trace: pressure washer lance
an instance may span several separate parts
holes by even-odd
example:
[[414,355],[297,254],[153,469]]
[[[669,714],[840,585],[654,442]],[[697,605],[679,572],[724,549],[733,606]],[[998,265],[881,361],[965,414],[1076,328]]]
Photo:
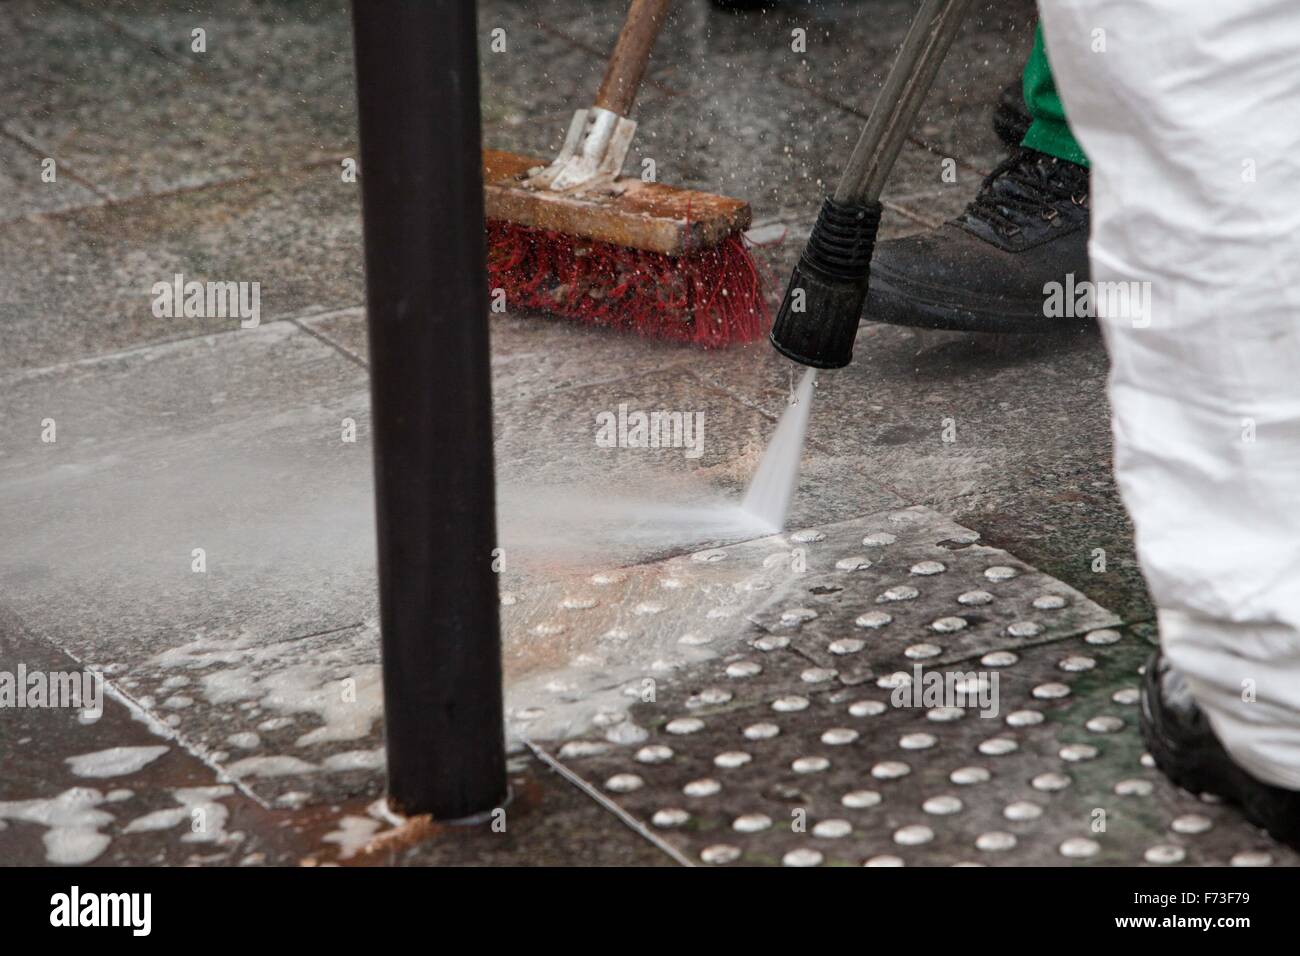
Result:
[[971,0],[925,0],[913,21],[833,196],[826,198],[806,246],[794,270],[770,335],[773,346],[786,357],[807,366],[829,369],[848,366],[868,286],[869,266],[881,217],[880,193],[968,8]]

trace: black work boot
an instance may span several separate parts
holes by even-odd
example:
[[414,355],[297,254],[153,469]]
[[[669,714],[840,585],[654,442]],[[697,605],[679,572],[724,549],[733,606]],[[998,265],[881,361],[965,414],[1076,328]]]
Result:
[[1032,122],[1023,96],[1023,81],[1019,78],[1006,87],[1001,92],[993,115],[992,124],[996,134],[1008,148],[1013,149],[1020,145]]
[[1207,719],[1192,697],[1185,680],[1157,651],[1146,664],[1142,690],[1140,719],[1143,738],[1158,768],[1175,784],[1195,794],[1210,793],[1240,807],[1248,821],[1262,828],[1279,841],[1300,850],[1300,791],[1286,789],[1259,781],[1233,761],[1216,737]]
[[[865,320],[939,329],[990,332],[1046,333],[1086,323],[1090,318],[1076,317],[1071,289],[1088,278],[1089,184],[1087,168],[1026,148],[1018,148],[984,180],[977,195],[961,216],[932,231],[879,243],[871,263]],[[1048,308],[1049,283],[1059,283],[1060,294],[1051,297],[1055,306]]]

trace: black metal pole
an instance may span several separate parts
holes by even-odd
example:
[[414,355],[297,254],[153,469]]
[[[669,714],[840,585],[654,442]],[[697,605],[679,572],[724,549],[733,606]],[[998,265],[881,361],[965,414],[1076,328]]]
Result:
[[376,486],[385,722],[390,803],[403,812],[456,820],[501,806],[506,794],[497,585],[491,564],[496,538],[476,22],[473,0],[354,0],[353,15],[360,121],[361,165]]

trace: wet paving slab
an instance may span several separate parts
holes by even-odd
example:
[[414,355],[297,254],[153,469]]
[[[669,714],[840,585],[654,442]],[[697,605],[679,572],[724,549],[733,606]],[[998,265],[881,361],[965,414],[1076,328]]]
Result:
[[[748,679],[724,659],[649,703],[634,704],[628,717],[648,732],[632,746],[589,749],[567,744],[558,756],[573,772],[694,863],[721,865],[1295,865],[1300,859],[1211,798],[1178,791],[1152,768],[1136,730],[1137,673],[1152,647],[1124,630],[1104,629],[1015,651],[1003,648],[944,669],[927,667],[851,687],[807,681],[807,659],[792,645],[763,652],[764,673],[781,675],[755,692],[730,690]],[[970,694],[945,703],[944,685]]]

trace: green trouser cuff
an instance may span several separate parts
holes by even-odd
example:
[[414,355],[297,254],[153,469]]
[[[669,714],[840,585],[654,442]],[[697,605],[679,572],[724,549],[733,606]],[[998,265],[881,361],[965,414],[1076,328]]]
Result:
[[1033,122],[1022,141],[1022,145],[1060,159],[1087,167],[1089,163],[1086,155],[1070,131],[1062,104],[1054,83],[1040,25],[1036,29],[1034,46],[1023,73],[1023,93],[1027,110]]

